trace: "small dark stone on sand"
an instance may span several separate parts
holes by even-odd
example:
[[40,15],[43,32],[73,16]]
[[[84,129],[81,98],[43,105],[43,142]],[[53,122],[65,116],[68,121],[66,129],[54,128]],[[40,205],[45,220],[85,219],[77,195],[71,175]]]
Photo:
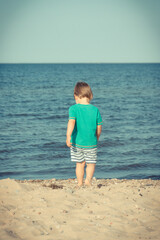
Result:
[[58,185],[54,184],[46,185],[45,184],[42,186],[47,187],[49,187],[53,189],[63,189],[63,185]]

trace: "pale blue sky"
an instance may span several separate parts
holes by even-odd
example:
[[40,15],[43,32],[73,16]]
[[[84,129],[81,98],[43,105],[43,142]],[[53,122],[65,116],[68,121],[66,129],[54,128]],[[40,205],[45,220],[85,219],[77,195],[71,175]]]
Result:
[[36,63],[52,63],[67,62],[65,63],[94,62],[98,63],[105,62],[160,62],[160,0],[0,0],[0,63],[8,63],[27,62]]

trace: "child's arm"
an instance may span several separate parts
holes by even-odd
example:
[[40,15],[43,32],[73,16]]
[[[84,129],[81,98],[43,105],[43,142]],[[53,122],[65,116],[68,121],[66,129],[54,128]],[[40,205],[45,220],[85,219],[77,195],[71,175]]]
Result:
[[71,142],[71,137],[75,124],[75,120],[74,119],[70,119],[68,122],[67,131],[67,135],[66,133],[67,138],[66,139],[66,143],[68,147],[71,147],[71,143],[70,140]]
[[97,125],[96,136],[97,134],[97,139],[98,141],[101,134],[102,130],[102,125]]

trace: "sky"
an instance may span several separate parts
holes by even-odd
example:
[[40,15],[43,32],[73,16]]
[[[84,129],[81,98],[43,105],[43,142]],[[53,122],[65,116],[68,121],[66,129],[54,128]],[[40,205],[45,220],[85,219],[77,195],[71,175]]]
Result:
[[160,62],[160,0],[0,0],[0,63],[123,63]]

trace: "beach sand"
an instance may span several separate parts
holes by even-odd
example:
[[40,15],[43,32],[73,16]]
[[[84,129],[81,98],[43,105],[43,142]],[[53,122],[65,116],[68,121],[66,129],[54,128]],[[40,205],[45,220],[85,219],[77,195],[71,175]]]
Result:
[[0,180],[0,240],[6,240],[16,239],[25,240],[85,240],[89,239],[94,240],[113,240],[120,239],[124,240],[151,239],[155,240],[160,238],[160,180],[137,180],[99,179],[93,178],[93,185],[89,188],[87,187],[77,188],[76,179],[60,180],[53,179],[49,180],[26,180],[22,181],[7,179]]

